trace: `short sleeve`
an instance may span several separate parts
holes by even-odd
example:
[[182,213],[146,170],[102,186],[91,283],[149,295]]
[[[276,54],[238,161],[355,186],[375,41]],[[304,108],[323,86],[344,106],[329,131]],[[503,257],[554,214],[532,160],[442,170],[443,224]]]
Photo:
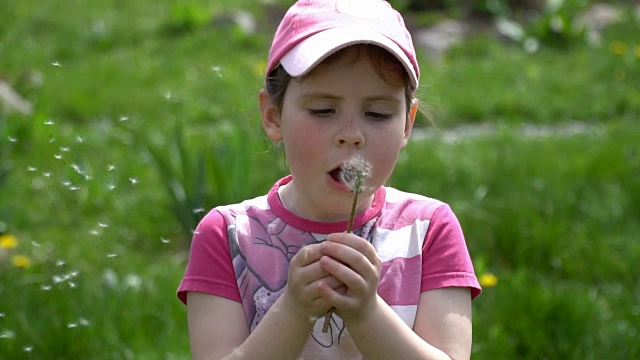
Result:
[[187,291],[202,292],[223,297],[240,302],[241,301],[229,248],[228,237],[225,220],[217,210],[213,208],[201,221],[197,227],[192,240],[188,264],[183,278],[178,288],[177,293],[178,298],[185,304],[187,303]]
[[470,287],[472,298],[477,297],[481,291],[466,244],[462,229],[456,216],[447,204],[443,204],[434,211],[426,234],[422,252],[422,271],[421,292],[444,287]]

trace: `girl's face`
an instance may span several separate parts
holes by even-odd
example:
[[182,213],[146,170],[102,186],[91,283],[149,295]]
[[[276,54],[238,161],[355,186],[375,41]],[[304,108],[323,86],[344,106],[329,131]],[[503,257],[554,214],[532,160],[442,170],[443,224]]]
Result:
[[339,180],[337,169],[352,156],[359,155],[371,164],[372,171],[358,202],[358,212],[363,211],[370,206],[376,189],[384,184],[391,174],[396,163],[400,150],[407,144],[413,125],[414,115],[408,116],[404,84],[399,75],[391,74],[383,79],[373,66],[367,52],[356,48],[344,50],[344,55],[327,65],[321,64],[305,77],[291,81],[285,93],[281,111],[269,101],[265,92],[261,92],[261,107],[265,131],[272,141],[282,141],[293,180],[281,189],[280,195],[286,207],[301,217],[317,221],[340,221],[348,219],[354,195],[347,186]]

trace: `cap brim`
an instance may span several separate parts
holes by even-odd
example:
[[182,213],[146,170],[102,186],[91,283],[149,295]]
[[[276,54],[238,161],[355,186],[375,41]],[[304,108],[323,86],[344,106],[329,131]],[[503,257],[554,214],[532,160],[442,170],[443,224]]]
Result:
[[369,28],[364,28],[353,26],[332,28],[313,35],[305,39],[299,43],[283,56],[280,62],[283,67],[291,76],[296,77],[303,76],[329,56],[339,50],[350,45],[359,44],[372,44],[377,45],[387,50],[398,58],[408,73],[413,89],[417,89],[417,76],[412,64],[402,49],[394,42],[385,36]]

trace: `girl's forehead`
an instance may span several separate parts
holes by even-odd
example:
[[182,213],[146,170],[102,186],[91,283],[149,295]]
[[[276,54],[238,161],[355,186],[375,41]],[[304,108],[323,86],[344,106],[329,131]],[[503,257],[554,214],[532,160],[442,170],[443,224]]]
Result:
[[[300,83],[316,82],[324,80],[332,81],[338,81],[345,77],[348,79],[354,69],[368,67],[373,70],[368,78],[363,80],[372,80],[372,78],[378,78],[382,80],[392,87],[404,87],[405,79],[405,71],[401,64],[397,63],[395,57],[386,51],[378,48],[372,45],[356,45],[344,49],[329,57],[319,64],[306,75],[295,80]],[[340,78],[335,78],[335,73],[342,73]]]

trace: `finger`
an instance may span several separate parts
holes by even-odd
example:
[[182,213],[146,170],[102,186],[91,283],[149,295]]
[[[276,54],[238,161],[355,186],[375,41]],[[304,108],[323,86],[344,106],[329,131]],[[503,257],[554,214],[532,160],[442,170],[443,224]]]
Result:
[[330,242],[326,242],[321,245],[321,250],[323,254],[337,261],[342,263],[364,277],[376,276],[379,271],[379,264],[377,255],[375,255],[376,262],[372,263],[369,259],[360,252],[353,248],[341,243]]
[[334,233],[328,235],[326,242],[342,244],[351,248],[355,250],[365,256],[371,263],[376,264],[379,259],[378,255],[375,249],[372,244],[368,241],[354,234],[348,233]]
[[[339,281],[343,283],[350,291],[357,293],[362,293],[366,291],[367,287],[367,281],[362,275],[343,263],[325,255],[320,262],[322,267]],[[372,283],[377,281],[372,280]],[[375,288],[376,285],[371,285]]]
[[308,265],[319,260],[322,255],[320,251],[320,244],[312,244],[303,247],[299,250],[297,254],[292,258],[291,263],[292,266],[296,266],[303,267]]

